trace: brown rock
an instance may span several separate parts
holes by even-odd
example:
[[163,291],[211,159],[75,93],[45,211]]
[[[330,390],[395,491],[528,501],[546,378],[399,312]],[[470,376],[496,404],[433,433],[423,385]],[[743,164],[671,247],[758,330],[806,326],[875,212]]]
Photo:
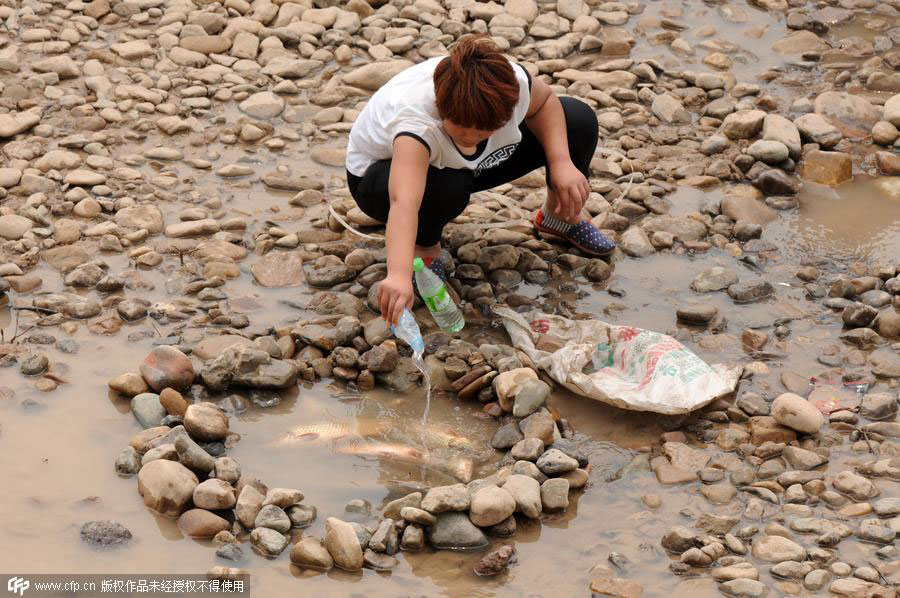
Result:
[[158,392],[168,387],[179,391],[187,389],[193,383],[194,375],[193,366],[189,358],[176,348],[169,346],[160,346],[155,349],[145,358],[140,367],[140,372],[151,388]]
[[144,500],[146,506],[164,515],[174,517],[180,515],[193,496],[193,492],[198,483],[196,475],[178,462],[161,459],[152,461],[140,469],[138,476],[138,490]]
[[184,416],[188,407],[187,402],[178,391],[170,388],[165,388],[160,394],[160,402],[169,415]]
[[620,578],[603,578],[593,580],[591,584],[591,589],[593,593],[602,596],[609,596],[617,598],[641,598],[643,590],[641,585],[637,582]]
[[900,175],[900,155],[892,152],[880,151],[876,153],[876,161],[881,172],[886,175],[892,175],[890,176]]
[[850,155],[842,152],[837,152],[814,150],[804,155],[800,165],[799,174],[805,180],[824,185],[838,185],[853,178],[852,167],[852,159]]
[[220,532],[229,529],[230,525],[228,521],[221,517],[207,510],[194,508],[187,511],[180,516],[177,521],[178,528],[186,535],[190,537],[207,538],[213,537]]

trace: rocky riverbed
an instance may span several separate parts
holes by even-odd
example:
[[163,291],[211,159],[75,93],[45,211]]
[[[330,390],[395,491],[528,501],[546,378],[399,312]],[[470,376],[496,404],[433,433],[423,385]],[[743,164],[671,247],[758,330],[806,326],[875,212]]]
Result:
[[[261,592],[482,595],[731,596],[795,595],[892,596],[900,580],[897,391],[900,369],[900,101],[900,3],[871,1],[636,2],[308,1],[73,0],[69,2],[0,2],[0,462],[9,484],[0,501],[4,571],[207,573],[220,577],[247,576]],[[375,313],[372,298],[386,268],[380,229],[353,206],[341,171],[347,132],[369,94],[414,61],[441,54],[466,32],[488,32],[534,76],[596,108],[601,130],[587,210],[621,248],[608,262],[534,238],[529,219],[543,200],[541,172],[478,196],[445,235],[447,267],[469,323],[458,339],[435,331],[422,309],[429,372],[436,389],[427,426],[418,371]],[[527,314],[533,310],[634,325],[672,334],[707,360],[743,366],[739,389],[694,415],[669,417],[623,412],[567,393],[512,348],[490,312],[498,302]],[[340,219],[371,236],[346,232]]]

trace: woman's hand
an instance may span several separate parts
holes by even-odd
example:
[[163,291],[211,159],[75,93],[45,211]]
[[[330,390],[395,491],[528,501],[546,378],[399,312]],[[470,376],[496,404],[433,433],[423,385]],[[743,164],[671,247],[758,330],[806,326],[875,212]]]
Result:
[[550,165],[550,178],[551,186],[557,197],[557,217],[572,223],[580,213],[589,196],[590,187],[586,178],[575,166],[569,158]]
[[392,324],[396,324],[405,308],[411,308],[413,304],[413,289],[411,277],[389,273],[387,277],[380,282],[377,293],[380,310],[383,318]]

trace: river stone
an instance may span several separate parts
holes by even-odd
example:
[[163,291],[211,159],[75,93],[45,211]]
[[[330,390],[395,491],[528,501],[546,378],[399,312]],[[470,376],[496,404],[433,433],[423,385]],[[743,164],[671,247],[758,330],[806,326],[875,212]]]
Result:
[[184,427],[192,437],[200,441],[215,441],[225,439],[228,433],[228,418],[217,406],[211,403],[196,403],[188,406],[184,418]]
[[814,104],[816,113],[849,126],[858,128],[867,132],[882,118],[879,109],[864,98],[846,92],[826,91],[816,97]]
[[[222,510],[234,508],[237,502],[234,488],[226,481],[219,479],[207,479],[199,484],[194,490],[193,495],[193,501],[195,506],[201,509],[214,510]],[[176,442],[181,439],[183,437],[179,437]]]
[[252,346],[254,342],[244,337],[230,334],[207,337],[195,345],[192,351],[192,355],[203,361],[207,361],[216,357],[221,354],[226,350],[232,347],[239,349]]
[[549,395],[551,390],[548,384],[541,380],[532,379],[528,379],[516,390],[514,403],[512,412],[515,417],[527,417],[541,408]]
[[749,139],[757,135],[762,129],[766,113],[760,110],[741,110],[726,116],[722,124],[721,129],[722,133],[728,138],[732,140]]
[[869,365],[875,375],[888,378],[900,378],[900,354],[893,350],[888,348],[878,348],[869,355]]
[[556,476],[578,468],[578,461],[569,456],[557,449],[551,448],[543,453],[536,461],[537,467],[545,474],[549,476]]
[[129,446],[120,452],[115,461],[115,469],[117,474],[123,477],[129,477],[137,473],[141,467],[141,456],[133,447]]
[[794,159],[799,158],[802,146],[799,131],[795,124],[788,119],[778,114],[769,114],[765,117],[762,135],[763,139],[777,141],[783,144],[788,148],[790,157]]
[[799,189],[799,183],[794,179],[778,169],[770,169],[759,174],[753,181],[753,186],[761,191],[767,196],[777,196],[794,195],[798,193]]
[[697,533],[690,529],[683,526],[675,526],[664,535],[661,541],[661,545],[668,551],[673,553],[680,554],[697,545],[700,540]]
[[829,461],[828,459],[812,451],[792,446],[786,446],[782,453],[785,459],[794,469],[803,470],[810,470]]
[[858,502],[866,501],[880,494],[880,491],[874,483],[854,472],[846,470],[839,473],[834,479],[832,483],[835,489],[845,495]]
[[289,540],[286,536],[279,532],[269,528],[262,527],[252,530],[250,537],[253,546],[259,550],[263,555],[273,557],[277,556],[287,547]]
[[769,588],[761,582],[751,579],[740,578],[725,582],[719,586],[722,593],[735,598],[762,598],[768,594]]
[[500,427],[494,435],[491,441],[491,446],[498,450],[506,450],[511,448],[524,438],[519,428],[518,423],[514,422],[510,422]]
[[889,544],[894,541],[896,534],[894,530],[886,525],[880,519],[869,519],[861,522],[857,535],[861,540],[869,542],[884,544]]
[[40,109],[32,109],[28,111],[7,113],[0,115],[0,138],[12,137],[31,128],[41,120],[41,114]]
[[828,122],[825,118],[818,114],[811,113],[798,117],[794,122],[802,136],[804,138],[811,142],[819,144],[824,149],[830,149],[839,143],[843,137],[839,129]]
[[455,484],[453,485],[436,487],[429,490],[421,502],[420,508],[434,514],[452,511],[464,511],[469,508],[471,499],[467,487],[462,484]]
[[121,227],[125,229],[135,229],[133,230],[146,229],[152,236],[162,232],[165,225],[162,213],[156,206],[144,205],[124,207],[117,212],[113,220]]
[[230,528],[229,522],[225,519],[215,514],[201,508],[194,508],[185,512],[178,518],[177,523],[178,528],[187,536],[197,538],[210,538],[221,532]]
[[721,212],[735,222],[742,221],[763,226],[776,219],[777,215],[774,210],[759,200],[761,193],[753,187],[744,185],[730,189],[721,203]]
[[325,532],[324,545],[337,566],[348,571],[359,571],[363,565],[363,554],[359,539],[352,526],[346,522],[330,516],[325,523]]
[[550,413],[543,409],[525,418],[519,422],[519,426],[526,440],[533,438],[540,440],[545,446],[553,443],[556,432],[556,425]]
[[413,492],[401,498],[392,501],[385,505],[383,513],[384,517],[397,520],[401,518],[401,512],[406,507],[420,508],[422,497],[422,492]]
[[789,156],[789,149],[782,142],[773,140],[761,139],[756,141],[748,147],[747,153],[755,159],[770,165],[776,165],[786,160]]
[[249,116],[259,119],[270,119],[276,117],[281,114],[284,109],[285,101],[282,97],[272,92],[267,91],[255,93],[239,104],[239,109]]
[[33,227],[34,223],[31,219],[15,214],[8,214],[0,216],[0,237],[9,240],[18,240],[22,238],[26,232]]
[[692,122],[691,114],[686,110],[678,99],[667,93],[656,95],[651,106],[652,113],[663,122],[667,124],[674,124],[678,125],[689,124]]
[[165,409],[160,402],[159,395],[152,393],[142,393],[135,396],[131,401],[131,410],[136,420],[146,429],[157,427],[161,425],[162,420],[167,414]]
[[715,266],[700,273],[691,283],[691,289],[700,293],[712,292],[724,290],[738,282],[738,274],[732,269],[719,266]]
[[873,420],[882,420],[894,415],[898,412],[897,398],[891,394],[882,392],[868,393],[861,399],[859,414],[867,418]]
[[670,441],[663,444],[662,452],[669,460],[673,466],[686,470],[695,474],[705,467],[709,461],[710,456],[702,451],[690,447],[683,443]]
[[541,515],[542,507],[540,496],[540,485],[538,481],[528,476],[515,474],[510,476],[504,484],[503,488],[512,495],[516,503],[516,511],[521,513],[530,518],[537,518]]
[[800,164],[799,173],[804,180],[824,185],[835,186],[852,179],[852,158],[848,153],[814,150],[805,154]]
[[292,526],[289,518],[283,509],[273,504],[263,505],[255,519],[255,527],[259,528],[263,527],[272,529],[286,535]]
[[488,543],[487,538],[483,532],[473,524],[467,514],[459,512],[446,512],[438,515],[436,524],[428,530],[428,540],[433,547],[439,549],[471,549],[485,547]]
[[783,55],[798,55],[810,52],[820,52],[830,49],[830,46],[822,39],[812,31],[803,30],[792,33],[786,37],[777,41],[772,44],[772,49],[776,52]]
[[797,561],[803,561],[806,557],[806,551],[803,547],[789,539],[779,536],[766,536],[754,542],[752,552],[755,558],[768,562]]
[[342,75],[343,82],[348,85],[371,91],[376,91],[394,76],[414,64],[407,60],[393,60],[388,62],[381,62],[368,64],[357,68],[349,73]]
[[892,498],[884,498],[874,502],[872,506],[875,513],[881,517],[893,517],[900,514],[900,498],[890,497]]
[[794,561],[785,561],[774,565],[771,569],[771,573],[775,576],[787,579],[803,579],[814,567],[809,563],[802,563]]
[[829,587],[829,591],[833,594],[848,598],[887,598],[892,595],[877,584],[857,578],[836,579]]
[[846,525],[837,521],[810,517],[806,518],[800,518],[791,522],[790,526],[792,530],[803,533],[811,533],[819,535],[828,534],[833,534],[841,538],[845,538],[852,535],[852,530]]
[[842,311],[842,320],[847,327],[862,327],[869,326],[878,314],[877,309],[861,303],[851,303]]
[[182,352],[172,346],[161,346],[156,348],[145,358],[140,367],[140,372],[151,388],[158,392],[167,387],[180,391],[189,388],[194,379],[194,371],[190,359]]
[[236,518],[248,529],[253,528],[257,516],[261,508],[265,497],[251,484],[245,484],[241,490],[234,509]]
[[644,219],[640,226],[649,234],[660,232],[665,232],[669,233],[682,242],[700,241],[707,236],[707,230],[706,225],[699,221],[692,218],[684,217],[678,217],[665,214],[657,216],[650,216]]
[[402,550],[409,551],[422,551],[425,547],[425,533],[422,527],[415,525],[408,525],[403,532],[400,547]]
[[535,461],[543,454],[545,446],[544,441],[538,438],[524,438],[513,445],[510,450],[510,456],[516,460]]
[[570,485],[568,480],[563,478],[552,478],[545,481],[541,484],[541,495],[542,509],[546,511],[563,510],[567,508],[569,503],[568,494]]
[[824,423],[824,416],[814,405],[802,397],[793,393],[784,393],[775,399],[772,405],[772,415],[777,423],[802,433],[811,434],[816,433]]
[[535,371],[530,368],[516,368],[499,374],[494,379],[492,384],[501,406],[506,411],[512,411],[513,407],[515,394],[522,385],[528,380],[538,380],[537,375]]
[[469,515],[472,523],[480,527],[486,527],[498,524],[514,513],[517,503],[507,490],[491,485],[479,490],[472,495]]
[[142,496],[147,507],[167,516],[178,517],[191,499],[198,482],[196,475],[178,462],[161,459],[153,461],[142,467],[138,475],[138,491]]
[[251,271],[257,283],[264,287],[278,287],[295,286],[301,284],[304,280],[302,267],[303,263],[302,257],[297,252],[269,252],[251,265]]
[[356,271],[349,267],[339,258],[333,255],[327,255],[317,259],[313,262],[307,263],[303,267],[308,284],[315,287],[324,288],[352,280],[356,277]]
[[293,546],[290,555],[290,559],[291,563],[300,567],[326,571],[331,569],[334,565],[334,561],[328,551],[324,546],[320,539],[312,537],[305,537]]
[[286,511],[288,516],[291,521],[292,527],[301,528],[309,527],[317,517],[317,510],[314,506],[298,504],[288,507]]
[[715,568],[711,571],[711,576],[718,581],[729,581],[737,579],[746,579],[759,580],[759,572],[752,564],[744,562],[739,562],[734,564]]
[[401,509],[400,518],[407,522],[424,526],[430,526],[435,524],[437,520],[435,516],[428,512],[418,508],[410,506],[406,506]]
[[88,544],[105,547],[119,545],[128,542],[132,537],[132,533],[120,523],[108,520],[86,522],[80,529],[80,536],[83,541]]

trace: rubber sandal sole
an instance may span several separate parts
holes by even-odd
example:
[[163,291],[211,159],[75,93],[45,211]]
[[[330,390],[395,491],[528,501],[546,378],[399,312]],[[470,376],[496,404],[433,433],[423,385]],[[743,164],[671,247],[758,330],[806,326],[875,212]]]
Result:
[[586,248],[579,243],[557,232],[535,225],[534,229],[539,238],[543,236],[551,237],[565,242],[574,246],[583,252],[596,257],[605,257],[610,255],[616,250],[614,248],[606,252],[598,252]]

